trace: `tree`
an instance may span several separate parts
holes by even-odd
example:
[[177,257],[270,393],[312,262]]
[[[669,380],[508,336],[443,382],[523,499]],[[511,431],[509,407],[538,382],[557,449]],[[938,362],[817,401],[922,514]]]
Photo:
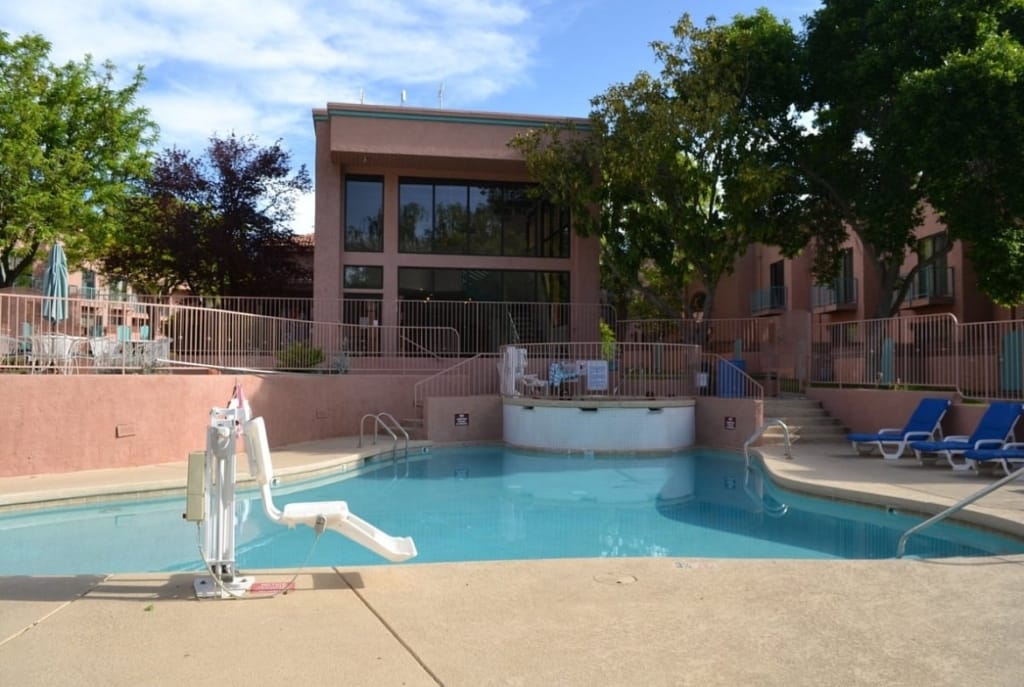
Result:
[[155,141],[156,129],[146,110],[133,104],[145,80],[140,66],[124,88],[114,87],[116,68],[109,61],[97,68],[90,57],[58,66],[49,61],[50,44],[40,35],[27,35],[12,41],[5,32],[0,32],[0,287],[10,286],[31,268],[48,246],[60,238],[72,264],[95,254],[117,233],[121,219],[117,209],[136,181],[147,173],[149,162],[148,146]]
[[310,191],[312,184],[304,165],[292,173],[289,153],[277,142],[267,147],[259,147],[253,138],[231,135],[225,138],[212,137],[202,159],[174,147],[157,155],[151,177],[144,182],[131,202],[133,219],[123,236],[105,257],[103,271],[110,277],[126,280],[149,291],[165,291],[184,284],[194,293],[213,296],[262,296],[280,293],[280,284],[297,274],[298,267],[289,259],[291,231],[289,227],[297,194]]
[[[699,28],[685,14],[674,27],[675,43],[654,42],[652,48],[663,67],[659,79],[642,72],[630,83],[615,85],[593,100],[589,133],[549,127],[520,135],[511,144],[522,151],[532,174],[550,200],[570,206],[577,230],[602,235],[606,267],[615,272],[620,284],[636,283],[641,268],[653,266],[677,292],[696,275],[705,287],[704,317],[712,316],[716,286],[752,242],[776,243],[790,253],[807,243],[800,219],[805,208],[791,199],[800,195],[802,180],[794,167],[778,162],[801,133],[792,104],[800,96],[799,43],[790,27],[763,9],[751,16],[737,16],[731,24],[718,26],[712,18]],[[678,310],[663,314],[678,318]]]
[[[815,111],[815,126],[800,156],[802,170],[817,183],[812,199],[827,201],[864,246],[867,268],[875,270],[882,296],[877,306],[876,317],[895,315],[918,271],[928,267],[945,254],[939,250],[904,274],[900,274],[907,252],[918,248],[914,231],[929,206],[936,210],[949,229],[950,239],[962,239],[971,245],[975,262],[985,260],[980,285],[999,303],[1024,301],[1024,279],[1018,270],[1024,205],[1020,191],[1024,173],[1024,62],[1021,41],[1024,24],[1024,5],[1018,0],[877,0],[828,0],[806,21],[806,40],[809,92],[804,105]],[[824,281],[835,274],[835,250],[843,237],[833,234],[818,243],[823,255],[818,276]]]

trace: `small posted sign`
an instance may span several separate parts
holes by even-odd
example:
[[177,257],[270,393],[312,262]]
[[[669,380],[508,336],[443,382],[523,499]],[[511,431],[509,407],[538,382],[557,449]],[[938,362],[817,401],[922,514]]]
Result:
[[724,421],[724,429],[729,430],[736,430],[736,416],[725,416]]
[[454,413],[454,427],[469,427],[469,413]]
[[609,379],[608,361],[604,360],[587,360],[584,367],[586,378],[586,387],[588,391],[608,391]]

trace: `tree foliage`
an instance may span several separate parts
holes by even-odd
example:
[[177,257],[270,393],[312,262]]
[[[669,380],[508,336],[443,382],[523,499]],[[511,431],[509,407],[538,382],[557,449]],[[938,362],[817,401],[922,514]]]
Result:
[[174,147],[157,155],[151,176],[141,186],[130,207],[132,219],[118,243],[106,255],[103,271],[111,278],[127,280],[143,291],[162,292],[184,284],[195,294],[229,296],[258,296],[279,293],[281,283],[296,275],[298,267],[290,258],[291,221],[297,196],[311,189],[311,181],[304,165],[292,172],[290,155],[278,142],[262,148],[252,138],[233,135],[222,138],[212,136],[202,158]]
[[[827,0],[808,20],[806,30],[808,100],[803,104],[816,112],[815,127],[800,158],[804,169],[817,183],[815,196],[829,201],[865,249],[867,269],[874,269],[883,295],[875,315],[882,317],[896,313],[917,270],[942,257],[941,251],[901,275],[906,253],[917,248],[914,231],[928,206],[936,209],[952,237],[973,247],[975,261],[986,260],[979,285],[999,303],[1024,301],[1024,281],[1012,247],[1022,234],[1024,162],[1024,64],[1021,45],[1024,11],[1022,0],[876,0]],[[823,257],[819,277],[833,276],[840,235],[819,242]]]
[[27,35],[13,40],[0,31],[0,276],[0,287],[13,285],[21,275],[29,273],[42,252],[55,241],[62,239],[71,264],[99,252],[120,227],[120,205],[137,180],[147,173],[149,162],[147,147],[155,141],[156,128],[145,109],[134,104],[145,79],[139,67],[125,87],[116,87],[116,68],[109,61],[97,67],[90,58],[57,66],[49,60],[50,44],[40,35]]
[[[519,135],[511,144],[522,151],[532,174],[549,200],[570,206],[577,230],[602,235],[604,266],[611,271],[615,288],[635,287],[657,300],[657,293],[645,285],[664,283],[678,292],[695,276],[706,289],[704,317],[712,315],[716,285],[751,243],[762,240],[794,250],[804,245],[800,217],[805,208],[793,200],[801,194],[802,180],[793,166],[778,162],[800,133],[792,105],[800,93],[799,44],[791,28],[762,10],[751,17],[737,16],[731,24],[718,26],[712,18],[701,28],[684,15],[672,30],[676,41],[651,44],[662,69],[658,78],[642,72],[629,83],[614,85],[593,100],[589,132],[552,127]],[[637,279],[643,268],[655,266],[661,279]],[[679,316],[678,310],[663,315]]]

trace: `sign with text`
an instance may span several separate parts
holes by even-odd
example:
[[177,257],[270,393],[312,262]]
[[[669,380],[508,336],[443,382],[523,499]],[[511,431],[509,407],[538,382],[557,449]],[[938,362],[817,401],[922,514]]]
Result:
[[469,413],[454,413],[454,426],[459,427],[465,427],[469,426]]
[[606,391],[608,388],[608,361],[604,360],[588,360],[585,362],[586,384],[587,391]]
[[724,421],[724,429],[729,430],[736,430],[736,416],[725,416]]

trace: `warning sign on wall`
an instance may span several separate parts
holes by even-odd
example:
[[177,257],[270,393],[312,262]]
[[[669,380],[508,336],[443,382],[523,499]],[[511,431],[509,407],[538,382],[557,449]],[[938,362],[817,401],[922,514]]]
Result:
[[469,426],[469,413],[454,413],[454,426],[459,427],[464,427]]
[[729,430],[736,430],[736,416],[724,416],[724,429]]

